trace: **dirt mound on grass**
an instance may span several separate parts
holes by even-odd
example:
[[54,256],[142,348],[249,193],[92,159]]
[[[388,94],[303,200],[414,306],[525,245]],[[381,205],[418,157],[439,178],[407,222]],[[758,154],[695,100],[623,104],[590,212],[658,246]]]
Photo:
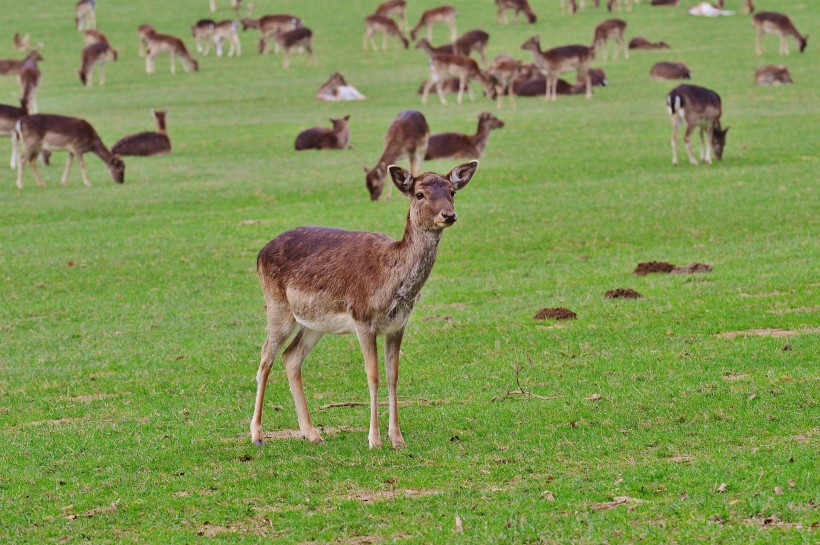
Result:
[[652,261],[648,262],[639,263],[633,272],[638,275],[646,275],[656,273],[670,273],[675,267],[675,265],[667,262]]
[[578,314],[566,308],[560,307],[555,308],[545,308],[539,311],[533,318],[537,320],[554,319],[559,320],[576,319]]
[[669,272],[672,274],[688,274],[703,273],[712,272],[712,266],[705,263],[693,262],[688,265],[684,266],[676,266]]
[[610,290],[605,293],[605,298],[619,298],[634,299],[641,298],[643,294],[641,294],[635,290],[627,288],[619,288],[614,290]]

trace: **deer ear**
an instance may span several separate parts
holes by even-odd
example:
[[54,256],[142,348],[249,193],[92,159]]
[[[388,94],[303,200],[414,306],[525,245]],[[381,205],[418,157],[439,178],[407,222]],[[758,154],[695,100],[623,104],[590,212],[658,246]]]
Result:
[[363,169],[366,174],[369,174],[370,170],[366,165],[363,165]]
[[388,171],[395,186],[404,194],[409,196],[414,182],[411,172],[397,165],[389,165]]
[[465,187],[472,177],[477,169],[479,163],[475,160],[461,164],[455,167],[450,171],[446,177],[452,184],[455,190],[457,191]]
[[346,115],[343,119],[343,120],[348,121],[350,118],[351,117],[349,113],[348,115]]
[[727,134],[730,128],[731,127],[726,127],[726,129],[724,129],[723,133],[724,135]]

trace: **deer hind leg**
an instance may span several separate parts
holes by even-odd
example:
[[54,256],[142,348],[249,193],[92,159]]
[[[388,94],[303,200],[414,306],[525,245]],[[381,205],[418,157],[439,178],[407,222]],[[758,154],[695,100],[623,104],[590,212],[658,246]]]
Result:
[[429,96],[429,92],[435,83],[431,73],[431,77],[426,81],[423,89],[422,98],[422,104],[427,106]]
[[449,24],[450,28],[450,33],[451,43],[455,43],[458,37],[457,30],[457,26],[454,20],[453,22]]
[[586,93],[586,98],[591,100],[592,94],[591,77],[589,73],[589,68],[584,66],[583,71],[585,75]]
[[398,417],[397,388],[399,369],[400,348],[404,331],[401,330],[393,334],[387,336],[385,340],[385,364],[386,378],[388,385],[388,396],[389,414],[388,437],[394,449],[405,447],[405,443],[400,430]]
[[99,65],[98,70],[99,85],[102,86],[106,85],[105,84],[105,65],[104,63]]
[[[702,146],[705,150],[705,154],[704,161],[708,164],[712,163],[711,151],[712,147],[713,127],[711,126],[705,130],[701,127],[701,136]],[[706,140],[704,143],[704,131],[706,134]]]
[[365,369],[367,375],[370,397],[370,423],[368,439],[370,448],[381,447],[381,442],[378,424],[378,393],[379,377],[378,360],[376,344],[376,333],[366,324],[356,324],[356,330],[357,334],[363,354]]
[[[35,153],[28,158],[28,162],[31,167],[35,177],[37,183],[40,188],[45,188],[45,184],[41,176],[37,167],[37,154]],[[21,160],[18,170],[18,188],[22,188],[22,162]]]
[[387,50],[387,31],[386,29],[382,31],[382,50],[385,51]]
[[284,352],[282,357],[288,378],[290,388],[295,404],[300,431],[308,441],[315,444],[322,442],[321,434],[313,425],[310,418],[302,383],[301,372],[302,364],[309,353],[322,337],[322,333],[306,328],[300,328],[293,340]]
[[175,52],[171,51],[169,54],[170,60],[170,73],[175,75],[176,71],[176,56]]
[[289,62],[290,48],[285,47],[284,50],[284,68],[287,69],[289,68]]
[[441,105],[447,105],[448,103],[444,95],[442,87],[443,82],[443,78],[439,77],[435,83],[437,93],[440,99]]
[[681,119],[680,115],[677,113],[673,113],[671,116],[673,131],[671,143],[673,156],[672,161],[672,165],[678,165],[677,143]]
[[61,180],[61,185],[66,186],[68,182],[68,178],[71,166],[74,158],[74,154],[69,151],[67,155],[67,159],[66,164]]

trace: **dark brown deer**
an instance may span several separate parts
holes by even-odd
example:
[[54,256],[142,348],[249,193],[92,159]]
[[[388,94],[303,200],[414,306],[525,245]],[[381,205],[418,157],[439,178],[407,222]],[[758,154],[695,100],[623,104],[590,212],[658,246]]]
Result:
[[789,17],[783,14],[774,12],[759,12],[753,16],[753,22],[756,32],[755,52],[758,56],[762,56],[762,37],[764,33],[773,33],[779,36],[780,40],[780,49],[779,51],[781,55],[788,55],[789,51],[787,37],[791,36],[798,42],[800,54],[806,50],[808,36],[804,36],[799,33]]
[[419,21],[410,31],[411,38],[415,40],[418,32],[422,27],[426,27],[427,37],[428,42],[432,42],[432,25],[439,23],[449,26],[450,30],[450,41],[454,43],[458,36],[456,20],[457,16],[457,10],[451,6],[441,6],[439,7],[424,11]]
[[316,94],[316,99],[326,101],[339,101],[362,100],[366,99],[366,97],[346,81],[342,74],[336,72],[331,75],[328,81],[321,86]]
[[387,50],[387,35],[396,36],[406,50],[410,43],[394,20],[388,17],[380,15],[372,15],[365,18],[365,33],[363,39],[363,49],[366,50],[369,42],[375,52],[378,48],[373,36],[377,32],[382,33],[382,50]]
[[647,50],[666,49],[670,49],[670,47],[667,43],[663,41],[657,42],[649,42],[646,38],[642,37],[635,37],[631,39],[628,46],[630,50]]
[[325,149],[349,149],[350,130],[349,125],[350,114],[340,119],[330,119],[333,127],[329,129],[322,127],[314,127],[303,131],[297,136],[294,146],[297,151],[312,149],[324,150]]
[[430,89],[434,86],[442,104],[446,105],[447,101],[443,94],[442,83],[450,78],[458,78],[460,83],[457,99],[458,104],[462,104],[464,89],[468,90],[471,101],[475,100],[471,88],[467,87],[467,83],[473,79],[477,79],[483,87],[486,94],[490,99],[495,99],[495,89],[487,77],[483,74],[475,60],[469,57],[458,55],[448,55],[434,55],[430,60],[430,77],[425,84],[422,96],[422,104],[427,104]]
[[[715,158],[721,160],[729,128],[721,129],[720,119],[722,112],[721,100],[718,94],[706,88],[685,84],[675,88],[666,97],[667,108],[672,120],[673,130],[672,142],[673,158],[672,165],[678,165],[677,148],[677,141],[680,124],[685,121],[687,125],[684,138],[687,153],[691,164],[697,165],[698,161],[694,157],[691,147],[691,134],[697,126],[700,130],[701,144],[701,159],[708,164],[712,162],[710,150],[714,150]],[[704,142],[704,133],[708,141]]]
[[[528,79],[513,81],[513,91],[519,96],[529,97],[542,96],[546,93],[546,78],[537,75]],[[585,78],[579,76],[574,85],[563,79],[558,79],[556,86],[556,95],[577,95],[584,94],[586,86]],[[607,86],[608,82],[605,72],[601,69],[589,69],[590,82],[594,86]]]
[[154,74],[154,59],[161,53],[168,53],[170,57],[170,73],[176,74],[176,60],[179,56],[186,72],[191,70],[198,71],[198,62],[191,56],[182,40],[172,35],[161,34],[151,29],[145,37],[145,41],[147,49],[146,56],[146,74]]
[[530,6],[528,0],[496,0],[497,10],[497,21],[502,24],[508,25],[507,10],[513,9],[516,24],[519,19],[519,14],[523,12],[527,19],[527,23],[534,24],[538,20],[536,15]]
[[785,65],[767,65],[756,70],[755,75],[755,81],[757,85],[762,86],[788,84],[793,83],[790,73]]
[[95,10],[96,6],[96,0],[79,0],[75,6],[75,24],[78,31],[81,31],[85,29],[95,28],[96,26]]
[[478,113],[478,125],[476,133],[473,135],[451,132],[442,133],[431,135],[429,139],[425,160],[444,159],[456,159],[461,158],[476,159],[481,157],[488,142],[490,131],[496,129],[504,127],[504,122],[488,112]]
[[82,52],[82,62],[79,74],[80,79],[83,85],[90,87],[92,84],[92,71],[96,66],[98,73],[99,85],[104,87],[105,81],[105,63],[109,60],[116,61],[118,58],[118,52],[107,43],[97,42],[85,47]]
[[593,48],[581,45],[571,45],[553,48],[546,51],[541,51],[539,38],[535,35],[522,45],[521,49],[531,51],[536,67],[545,75],[547,82],[545,100],[555,100],[557,95],[556,89],[559,76],[563,71],[576,70],[579,76],[586,77],[586,95],[588,99],[592,97],[591,82],[588,72],[591,59],[594,52]]
[[161,110],[151,110],[157,125],[157,131],[148,131],[127,135],[119,140],[112,148],[112,153],[121,156],[150,156],[168,154],[172,151],[170,139],[168,135],[166,122],[167,116],[167,109]]
[[377,335],[385,336],[385,359],[389,412],[388,437],[394,449],[406,445],[399,427],[397,394],[400,348],[409,317],[434,264],[442,231],[457,221],[452,197],[468,184],[478,167],[476,160],[455,167],[447,174],[424,173],[418,176],[394,164],[387,168],[393,185],[411,200],[403,238],[399,241],[378,233],[360,232],[322,227],[301,227],[281,234],[265,246],[258,255],[257,268],[267,308],[267,336],[263,346],[257,377],[258,385],[250,431],[253,444],[262,445],[262,415],[266,385],[276,355],[289,338],[294,337],[282,355],[302,437],[313,443],[322,443],[321,433],[312,425],[302,383],[301,368],[306,357],[324,334],[356,334],[363,354],[370,395],[369,448],[381,447],[381,438],[378,423],[378,391],[379,381]]
[[607,60],[608,52],[608,42],[611,38],[615,43],[613,61],[618,59],[619,48],[623,48],[625,60],[629,58],[629,52],[625,38],[625,32],[627,25],[625,21],[618,19],[609,19],[596,26],[594,33],[593,46],[596,57],[600,57],[603,52],[603,60]]
[[398,17],[401,23],[400,27],[404,32],[409,28],[406,16],[406,0],[389,0],[384,2],[377,7],[375,14],[386,17]]
[[[406,157],[409,159],[411,173],[419,172],[427,148],[429,137],[429,128],[425,118],[422,113],[415,110],[403,110],[389,127],[385,137],[383,153],[372,170],[365,166],[364,171],[366,175],[366,186],[373,201],[378,200],[383,193],[388,166]],[[392,186],[388,186],[388,190],[385,198],[389,200]]]
[[302,49],[306,51],[308,55],[308,65],[319,65],[315,57],[312,45],[312,31],[306,27],[302,27],[289,31],[275,35],[275,42],[283,50],[284,56],[284,62],[283,66],[285,69],[289,68],[291,51],[295,49]]
[[24,165],[29,162],[39,187],[46,187],[36,165],[37,156],[44,150],[59,151],[64,150],[68,151],[67,163],[61,181],[63,185],[67,185],[69,172],[75,155],[80,164],[84,185],[90,187],[83,154],[90,152],[99,156],[107,166],[114,181],[120,184],[124,183],[125,165],[119,157],[108,150],[92,126],[86,120],[56,115],[36,114],[23,117],[18,121],[13,138],[13,146],[17,149],[19,137],[22,141],[26,150],[19,157],[17,177],[17,187],[22,189],[22,184]]
[[664,80],[691,79],[692,75],[691,70],[683,62],[672,62],[665,61],[654,64],[650,71],[650,78],[657,81]]
[[460,55],[469,56],[471,52],[476,51],[479,53],[482,63],[486,64],[487,60],[485,55],[485,51],[490,37],[488,33],[484,31],[476,29],[465,33],[458,38],[453,45],[454,54]]
[[41,77],[41,73],[37,64],[38,60],[43,60],[41,56],[37,55],[29,55],[22,63],[19,68],[18,79],[22,94],[21,101],[26,104],[29,113],[33,114],[38,112],[37,94]]

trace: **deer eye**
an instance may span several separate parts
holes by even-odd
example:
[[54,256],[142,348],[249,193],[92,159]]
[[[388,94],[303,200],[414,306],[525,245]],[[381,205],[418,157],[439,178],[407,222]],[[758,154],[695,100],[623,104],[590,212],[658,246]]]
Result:
[[417,192],[415,196],[417,200],[421,200],[424,199],[424,194],[420,192],[418,194]]
[[454,199],[455,195],[455,191],[451,191],[451,197],[453,197]]

